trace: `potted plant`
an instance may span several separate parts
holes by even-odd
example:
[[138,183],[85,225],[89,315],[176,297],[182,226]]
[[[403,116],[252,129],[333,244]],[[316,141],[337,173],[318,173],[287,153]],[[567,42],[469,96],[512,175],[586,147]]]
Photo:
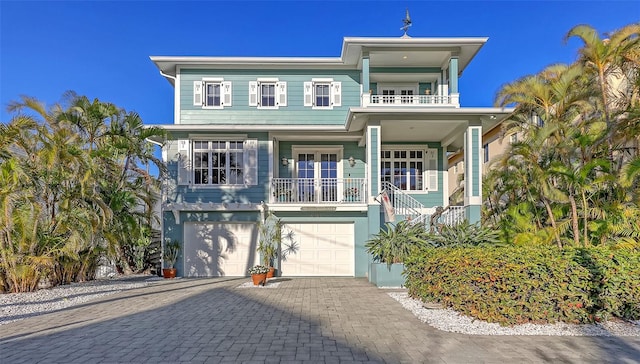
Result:
[[174,267],[178,257],[180,249],[180,244],[176,239],[172,240],[167,237],[163,253],[163,259],[165,263],[168,268],[163,268],[163,278],[175,278],[177,271]]
[[345,190],[345,197],[346,201],[359,201],[360,199],[360,192],[358,188],[356,187],[350,187]]
[[252,279],[254,285],[265,285],[267,280],[267,273],[269,272],[269,268],[265,266],[261,265],[255,265],[248,270],[248,273],[251,275]]
[[291,189],[287,186],[283,185],[276,185],[273,191],[273,195],[276,199],[277,201],[282,202],[292,202],[292,193]]
[[404,284],[404,278],[402,274],[404,267],[403,261],[416,249],[423,249],[429,246],[426,229],[424,223],[411,223],[407,221],[401,221],[396,224],[387,223],[385,227],[371,239],[365,243],[365,248],[368,253],[372,255],[374,261],[370,266],[369,278],[371,282],[375,284],[379,287],[402,287]]
[[272,278],[275,274],[275,270],[274,266],[279,255],[284,261],[289,253],[295,253],[297,249],[294,239],[292,230],[284,231],[284,225],[281,219],[277,218],[272,212],[268,212],[267,216],[259,226],[259,241],[257,249],[261,256],[262,265],[270,268],[267,278]]

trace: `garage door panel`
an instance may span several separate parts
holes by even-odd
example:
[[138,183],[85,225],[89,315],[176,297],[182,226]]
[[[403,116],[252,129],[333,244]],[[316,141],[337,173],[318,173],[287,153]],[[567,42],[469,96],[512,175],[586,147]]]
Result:
[[350,223],[301,223],[299,224],[287,224],[285,228],[293,231],[298,248],[296,252],[288,255],[287,259],[282,262],[281,268],[283,276],[354,276],[354,224]]
[[193,277],[238,276],[245,276],[248,268],[258,263],[258,256],[255,252],[257,244],[257,232],[256,225],[251,223],[185,223],[184,227],[185,245],[184,249],[185,263],[185,275]]

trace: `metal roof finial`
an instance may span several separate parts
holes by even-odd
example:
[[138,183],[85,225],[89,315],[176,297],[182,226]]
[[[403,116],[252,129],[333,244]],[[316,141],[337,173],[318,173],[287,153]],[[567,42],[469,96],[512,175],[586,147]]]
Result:
[[404,31],[404,35],[401,37],[409,37],[407,33],[408,28],[411,27],[412,23],[409,13],[408,8],[406,10],[406,17],[402,21],[404,25],[404,26],[400,28],[400,29]]

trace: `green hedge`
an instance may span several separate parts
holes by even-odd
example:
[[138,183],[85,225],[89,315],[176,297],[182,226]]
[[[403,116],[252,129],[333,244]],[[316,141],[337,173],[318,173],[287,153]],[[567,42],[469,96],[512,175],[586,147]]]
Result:
[[439,302],[467,315],[490,322],[505,324],[561,322],[582,323],[614,316],[629,319],[640,319],[640,254],[621,250],[613,251],[602,248],[578,249],[558,249],[519,247],[454,247],[431,249],[411,256],[405,263],[406,285],[411,296],[426,301]]

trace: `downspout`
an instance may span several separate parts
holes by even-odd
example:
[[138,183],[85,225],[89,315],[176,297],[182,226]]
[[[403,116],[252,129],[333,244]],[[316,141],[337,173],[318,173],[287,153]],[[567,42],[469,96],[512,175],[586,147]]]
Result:
[[175,85],[175,81],[178,79],[176,77],[165,73],[160,69],[159,68],[159,73],[163,76],[167,78],[169,78],[173,80],[174,81],[174,85]]

